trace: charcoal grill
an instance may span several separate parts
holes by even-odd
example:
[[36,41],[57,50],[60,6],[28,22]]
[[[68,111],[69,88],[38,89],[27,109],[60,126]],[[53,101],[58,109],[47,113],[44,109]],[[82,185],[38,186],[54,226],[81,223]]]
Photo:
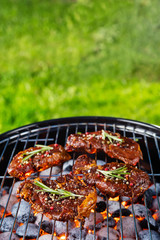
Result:
[[[39,122],[22,127],[16,129],[0,135],[0,171],[1,189],[5,186],[10,186],[9,197],[11,197],[12,190],[16,180],[7,174],[7,169],[14,155],[20,151],[35,145],[36,143],[41,144],[48,145],[52,143],[58,143],[65,146],[66,140],[69,134],[79,132],[83,132],[96,131],[102,129],[109,130],[115,132],[119,132],[123,136],[131,138],[135,140],[137,139],[141,147],[144,156],[144,160],[139,163],[139,168],[146,171],[149,175],[156,189],[156,182],[160,182],[160,127],[140,122],[126,119],[119,118],[105,117],[73,117],[71,118],[66,118],[56,119],[40,122]],[[101,153],[97,153],[94,157],[97,159],[102,159],[107,162],[109,159],[106,155]],[[122,217],[121,212],[121,206],[120,209],[120,219],[121,227],[120,231],[121,239],[123,239]],[[2,218],[1,223],[2,224],[6,211],[9,200],[8,197]],[[152,233],[149,222],[147,223],[150,234],[150,239],[154,240],[152,237]],[[41,226],[39,226],[39,231],[36,239],[38,239],[41,233]],[[107,228],[106,235],[106,239],[110,239],[109,236],[108,226]],[[135,231],[136,239],[138,239],[138,234],[135,223]],[[14,227],[13,225],[9,239],[11,239],[13,232]],[[96,240],[96,232],[94,226],[93,235]],[[72,153],[73,161],[76,157],[76,153]],[[135,222],[134,208],[133,210],[133,216]],[[52,240],[54,236],[54,228],[52,234]],[[82,234],[80,233],[79,239],[82,239]],[[146,206],[146,200],[144,195],[144,202]],[[81,233],[82,231],[82,225],[81,223],[80,228]],[[66,236],[68,231],[68,227],[66,227]],[[26,229],[26,233],[27,229],[28,221],[27,220]],[[25,233],[24,235],[21,239],[25,239]],[[16,223],[16,216],[13,222]],[[158,201],[159,211],[160,209],[160,205]],[[156,196],[158,200],[158,197],[158,193]],[[63,171],[60,172],[63,174]],[[41,221],[42,224],[42,218]]]

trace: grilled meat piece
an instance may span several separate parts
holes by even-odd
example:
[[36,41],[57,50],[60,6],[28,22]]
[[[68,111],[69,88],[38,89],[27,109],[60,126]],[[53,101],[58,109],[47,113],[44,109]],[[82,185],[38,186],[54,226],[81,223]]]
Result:
[[68,137],[65,149],[69,152],[73,151],[77,151],[81,152],[85,151],[91,154],[92,154],[98,151],[103,151],[109,156],[112,158],[116,158],[120,160],[121,160],[127,164],[136,165],[139,160],[143,158],[142,153],[140,147],[138,143],[131,139],[126,137],[122,137],[119,133],[113,133],[109,131],[107,131],[101,130],[101,131],[85,133],[76,134],[72,134]]
[[[71,157],[65,150],[61,145],[55,144],[51,144],[53,145],[46,146],[45,145],[43,149],[50,149],[48,150],[41,151],[42,147],[32,147],[23,151],[19,152],[18,154],[14,156],[8,168],[8,173],[12,176],[18,178],[22,180],[30,176],[32,173],[42,171],[50,167],[59,165],[66,161],[68,161]],[[30,157],[26,159],[27,155],[28,157],[30,154]],[[31,154],[33,153],[34,150],[36,154]],[[36,151],[39,151],[41,152],[36,153]],[[39,145],[42,146],[44,145]]]
[[73,174],[83,174],[83,172],[85,172],[89,170],[90,168],[95,167],[97,166],[96,161],[93,159],[92,159],[85,154],[81,155],[76,159],[74,166],[73,164],[72,170]]
[[60,221],[64,221],[78,219],[83,219],[83,217],[88,217],[90,213],[91,209],[95,207],[97,199],[97,194],[96,189],[87,185],[81,180],[74,176],[74,177],[68,174],[63,176],[59,177],[55,180],[49,180],[43,181],[39,179],[34,179],[41,182],[50,188],[55,190],[59,189],[63,189],[67,191],[71,192],[82,196],[78,197],[67,197],[59,200],[60,195],[53,195],[51,192],[39,191],[43,189],[36,185],[35,185],[33,180],[27,180],[19,186],[18,192],[23,199],[30,203],[36,214],[37,213],[44,213],[48,218]]
[[[109,196],[109,197],[124,196],[133,197],[141,195],[148,189],[151,183],[149,177],[147,173],[128,164],[112,162],[113,163],[108,163],[102,166],[92,167],[86,174],[83,170],[84,177],[83,180],[88,184],[92,186],[96,186],[102,193]],[[126,167],[127,168],[123,171],[127,173],[125,175],[119,174],[119,176],[117,174],[113,173],[111,178],[111,175],[105,176],[101,171],[100,173],[101,170],[106,172],[121,168],[125,168]],[[122,179],[118,177],[122,177]]]
[[[121,196],[125,196],[132,197],[141,195],[147,190],[150,185],[150,182],[149,177],[147,173],[130,165],[129,165],[122,163],[115,163],[117,162],[108,163],[102,166],[95,165],[95,160],[94,160],[90,158],[86,155],[82,155],[77,158],[73,167],[73,173],[76,174],[83,174],[83,179],[88,185],[95,186],[104,194],[105,194],[111,197]],[[119,173],[119,175],[116,174],[112,171],[118,169],[123,167],[122,172],[126,174],[123,174]],[[112,176],[109,174],[106,176],[99,171],[99,170],[103,170],[106,172],[111,171]],[[85,168],[84,163],[85,161],[86,166]],[[120,178],[118,177],[122,177],[122,179]]]

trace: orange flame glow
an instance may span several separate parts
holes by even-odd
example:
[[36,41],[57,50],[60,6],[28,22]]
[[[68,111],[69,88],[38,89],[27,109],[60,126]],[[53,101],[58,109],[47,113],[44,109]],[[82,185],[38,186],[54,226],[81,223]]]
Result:
[[119,201],[119,196],[118,196],[114,198],[111,198],[110,196],[109,200],[112,201]]
[[80,222],[78,220],[74,220],[75,226],[76,228],[80,227]]
[[67,239],[65,234],[62,234],[58,239],[62,240],[66,240]]
[[123,201],[122,204],[125,208],[127,206],[127,202],[125,201]]

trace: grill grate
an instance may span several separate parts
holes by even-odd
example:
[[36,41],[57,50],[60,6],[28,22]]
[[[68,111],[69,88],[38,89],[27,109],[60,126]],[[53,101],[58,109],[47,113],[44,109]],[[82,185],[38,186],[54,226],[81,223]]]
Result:
[[[65,118],[46,121],[28,125],[3,134],[0,137],[0,173],[1,189],[5,186],[10,186],[9,197],[5,207],[0,226],[1,227],[12,191],[16,180],[7,174],[7,169],[14,155],[20,151],[35,145],[36,143],[41,144],[48,145],[52,143],[58,143],[65,146],[66,140],[69,134],[79,132],[96,131],[102,129],[118,132],[123,136],[131,138],[135,140],[138,139],[140,145],[144,156],[144,161],[139,164],[139,168],[146,171],[150,176],[151,180],[154,184],[156,190],[156,182],[160,182],[160,130],[158,127],[140,122],[123,119],[104,117],[75,117],[71,118]],[[119,200],[120,212],[120,231],[121,239],[123,239],[122,214],[121,203]],[[110,159],[103,153],[98,153],[94,155],[95,159],[104,159],[106,162]],[[136,224],[136,220],[132,201],[132,207],[136,239],[138,239],[138,234]],[[9,239],[12,237],[14,226],[16,223],[16,218],[21,201],[20,200]],[[93,229],[94,239],[96,239],[96,214],[94,214],[94,231]],[[150,239],[153,240],[149,221],[149,217],[147,214],[147,223],[150,234]],[[37,239],[39,238],[41,231],[41,226],[43,219],[42,215],[38,232]],[[26,224],[25,233],[22,239],[25,239],[27,228],[29,221],[29,215]],[[109,228],[107,224],[106,239],[109,239]],[[72,153],[73,163],[77,156],[77,153]],[[80,239],[82,239],[82,222],[80,225]],[[160,211],[160,205],[157,192],[156,195],[159,209]],[[54,239],[55,223],[52,232],[52,239]],[[66,236],[68,233],[68,223],[66,223]],[[107,207],[107,223],[108,223],[108,205]],[[146,207],[146,197],[144,197],[144,203]],[[63,166],[60,173],[63,174]],[[51,178],[51,171],[50,176]]]

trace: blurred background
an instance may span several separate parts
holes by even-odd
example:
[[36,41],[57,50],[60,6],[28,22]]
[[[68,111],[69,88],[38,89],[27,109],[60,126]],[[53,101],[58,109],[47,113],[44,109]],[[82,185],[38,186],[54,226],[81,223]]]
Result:
[[160,16],[159,12],[160,6],[159,0],[79,0],[1,0],[0,7],[0,133],[31,123],[56,118],[78,116],[109,116],[126,118],[145,122],[160,125]]

